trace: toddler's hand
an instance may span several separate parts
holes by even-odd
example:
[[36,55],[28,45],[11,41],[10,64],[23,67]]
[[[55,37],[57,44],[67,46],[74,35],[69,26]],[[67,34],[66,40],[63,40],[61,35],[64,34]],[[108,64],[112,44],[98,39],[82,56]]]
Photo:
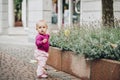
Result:
[[43,39],[43,41],[41,42],[46,43],[47,41],[47,39]]

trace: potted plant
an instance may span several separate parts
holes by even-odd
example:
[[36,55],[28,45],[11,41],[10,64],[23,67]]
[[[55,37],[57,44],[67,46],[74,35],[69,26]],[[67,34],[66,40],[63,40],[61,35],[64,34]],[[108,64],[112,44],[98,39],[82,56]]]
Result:
[[[95,69],[96,69],[97,64],[96,63],[97,61],[101,61],[100,60],[105,62],[106,61],[111,63],[111,59],[113,63],[113,59],[114,60],[118,62],[119,65],[120,57],[120,32],[119,27],[115,28],[107,28],[103,27],[99,28],[97,26],[91,27],[86,26],[78,27],[79,26],[75,27],[76,26],[69,28],[65,29],[61,29],[57,34],[51,34],[50,43],[52,47],[50,51],[50,55],[53,54],[57,54],[58,53],[53,51],[53,47],[57,47],[57,51],[59,47],[59,55],[60,61],[58,62],[59,66],[59,70],[61,70],[77,76],[81,78],[88,79],[92,78],[92,80],[96,80],[93,77],[97,75],[93,74]],[[54,60],[54,58],[52,62],[50,62],[50,60],[49,58],[48,64],[52,64]],[[53,55],[52,56],[50,56],[51,60],[53,56],[56,57]],[[103,67],[106,68],[107,65]],[[102,69],[104,70],[102,67],[101,71]],[[109,59],[110,61],[107,60]],[[115,61],[114,63],[116,63]],[[107,77],[106,79],[108,79]],[[57,65],[57,62],[56,63]],[[55,65],[54,66],[55,68]]]

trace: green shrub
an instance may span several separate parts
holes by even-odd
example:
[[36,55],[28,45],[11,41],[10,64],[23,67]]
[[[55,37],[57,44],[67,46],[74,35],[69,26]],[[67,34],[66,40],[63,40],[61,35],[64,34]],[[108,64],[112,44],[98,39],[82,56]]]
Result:
[[119,27],[117,28],[96,28],[92,27],[90,28],[84,27],[74,27],[72,28],[62,29],[56,34],[51,34],[50,43],[51,46],[60,48],[62,50],[69,51],[67,50],[75,52],[77,54],[81,54],[85,55],[85,57],[91,60],[103,58],[116,60],[120,61],[120,32]]

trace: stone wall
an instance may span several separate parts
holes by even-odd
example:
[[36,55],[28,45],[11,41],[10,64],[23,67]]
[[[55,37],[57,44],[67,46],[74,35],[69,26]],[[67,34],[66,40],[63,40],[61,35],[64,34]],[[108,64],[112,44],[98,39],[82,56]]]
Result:
[[102,18],[102,7],[101,0],[81,0],[81,18],[80,19],[81,23],[83,23],[87,24],[88,22],[88,24],[92,22],[93,20],[93,22],[98,21],[100,21]]
[[120,0],[114,0],[113,6],[114,8],[114,17],[120,20]]
[[28,24],[27,22],[29,30],[29,31],[28,35],[29,33],[28,37],[29,35],[29,39],[30,41],[34,41],[34,39],[36,34],[36,30],[35,25],[36,27],[36,23],[38,20],[42,20],[42,19],[46,20],[48,25],[50,25],[51,21],[51,12],[52,4],[52,0],[29,0],[28,3]]
[[8,25],[8,0],[0,0],[0,33],[5,34],[7,33]]
[[[113,7],[114,5],[114,15],[115,21],[114,25],[117,26],[119,25],[120,27],[120,0],[114,0]],[[117,21],[116,22],[116,20],[117,20]]]
[[1,24],[2,18],[2,0],[0,0],[0,34],[2,30],[2,22]]

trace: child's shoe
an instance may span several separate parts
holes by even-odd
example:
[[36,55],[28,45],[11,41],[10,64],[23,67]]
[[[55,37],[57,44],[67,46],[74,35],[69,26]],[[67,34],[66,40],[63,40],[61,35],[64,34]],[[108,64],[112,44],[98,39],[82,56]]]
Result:
[[37,77],[39,79],[45,78],[48,78],[48,75],[47,74],[43,74]]
[[30,63],[37,63],[37,60],[30,60]]

